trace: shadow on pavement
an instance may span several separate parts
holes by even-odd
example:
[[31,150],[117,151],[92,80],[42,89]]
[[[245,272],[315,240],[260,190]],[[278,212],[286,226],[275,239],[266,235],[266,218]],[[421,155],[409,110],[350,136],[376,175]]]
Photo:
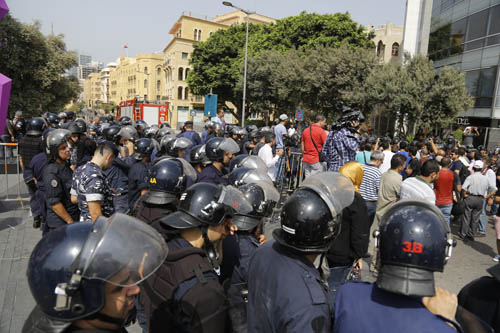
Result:
[[[11,200],[9,201],[0,201],[0,213],[3,213],[17,210],[23,208],[21,205],[21,201],[19,200]],[[29,204],[29,199],[24,199],[23,198],[22,203],[25,209],[30,207]]]
[[497,253],[494,251],[492,247],[479,241],[477,239],[474,241],[470,241],[464,242],[464,244],[472,248],[478,252],[482,254],[486,255],[490,257],[494,257]]
[[6,218],[0,218],[0,231],[1,231],[8,228],[13,228],[23,223],[24,219],[21,217],[8,217]]

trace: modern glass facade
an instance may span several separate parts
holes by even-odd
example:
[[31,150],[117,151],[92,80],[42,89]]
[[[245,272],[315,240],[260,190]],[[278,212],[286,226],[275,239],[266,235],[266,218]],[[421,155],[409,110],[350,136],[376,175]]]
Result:
[[466,84],[469,91],[475,98],[475,104],[473,109],[466,112],[461,116],[466,117],[479,126],[498,127],[500,116],[500,84],[499,80],[500,50],[500,0],[434,0],[433,4],[428,53],[429,58],[433,60],[436,69],[446,66],[453,66],[465,72]]

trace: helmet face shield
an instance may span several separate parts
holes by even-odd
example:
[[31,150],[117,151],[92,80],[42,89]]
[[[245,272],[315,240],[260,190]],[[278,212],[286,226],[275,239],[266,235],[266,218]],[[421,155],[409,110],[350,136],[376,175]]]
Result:
[[186,148],[192,145],[192,141],[186,138],[182,137],[180,138],[175,139],[173,146],[173,148],[185,149]]
[[226,138],[220,143],[219,148],[220,149],[231,154],[235,154],[239,152],[240,151],[240,147],[239,146],[233,139],[229,138]]
[[218,204],[222,204],[230,209],[230,214],[248,214],[253,210],[251,205],[240,190],[230,185],[222,187],[221,193],[217,202]]
[[182,164],[183,168],[183,171],[185,176],[191,178],[193,183],[197,180],[197,174],[195,170],[189,162],[182,158],[176,158],[174,159],[178,161]]
[[150,226],[132,217],[122,214],[115,214],[109,218],[98,218],[94,224],[93,228],[79,256],[75,262],[75,269],[81,270],[81,274],[84,278],[101,280],[118,286],[129,287],[140,283],[156,271],[167,257],[168,249],[162,236]]
[[354,188],[352,182],[346,177],[336,172],[321,172],[308,177],[301,185],[301,187],[309,188],[318,194],[323,199],[330,209],[332,216],[335,216],[341,213],[343,209],[349,206],[354,200]]
[[279,200],[280,195],[276,188],[272,185],[268,183],[261,181],[257,181],[251,184],[258,185],[262,190],[264,194],[264,201],[260,203],[259,207],[257,208],[257,212],[266,216],[270,215],[275,205]]
[[246,167],[252,169],[268,170],[267,169],[267,167],[264,161],[259,157],[255,155],[250,155],[242,160],[238,165],[238,167]]

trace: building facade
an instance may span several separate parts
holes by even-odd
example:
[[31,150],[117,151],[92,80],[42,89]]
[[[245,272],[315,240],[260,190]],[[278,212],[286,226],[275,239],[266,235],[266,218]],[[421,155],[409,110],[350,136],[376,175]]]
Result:
[[376,28],[372,27],[368,29],[368,32],[374,32],[375,36],[372,40],[376,46],[376,53],[379,58],[385,63],[395,62],[401,60],[401,49],[403,34],[404,26],[398,26],[394,25],[389,22],[386,24],[380,26]]
[[118,104],[122,101],[130,100],[135,98],[141,101],[145,101],[153,103],[158,103],[166,99],[162,94],[165,84],[165,77],[162,66],[163,62],[163,56],[157,54],[145,53],[139,55],[135,58],[120,57],[119,61],[114,70],[110,71],[109,78],[109,100],[111,103]]
[[404,53],[408,53],[412,56],[419,55],[427,55],[427,50],[429,42],[429,38],[431,22],[431,18],[433,5],[433,0],[406,0],[405,22],[404,23],[403,40],[401,56],[404,56]]
[[[170,109],[169,120],[172,126],[178,127],[186,121],[192,119],[197,129],[203,128],[204,118],[204,97],[192,95],[189,90],[186,80],[191,67],[189,64],[190,57],[193,50],[193,45],[199,42],[205,41],[215,32],[220,29],[227,29],[229,26],[246,22],[246,14],[239,11],[234,11],[227,14],[218,16],[211,20],[206,17],[202,18],[193,16],[189,13],[183,13],[175,23],[170,30],[171,40],[164,49],[164,61],[163,66],[165,73],[165,85],[164,94],[167,98],[170,104]],[[258,14],[254,14],[250,16],[249,22],[257,24],[275,22],[275,20]],[[231,113],[227,112],[225,116],[225,123],[231,123],[236,122]],[[230,103],[226,103],[229,109],[237,110],[236,107]]]
[[107,64],[105,68],[100,72],[101,82],[101,101],[103,101],[103,103],[110,103],[111,101],[110,96],[110,73],[116,70],[117,64],[112,62],[112,63]]
[[84,102],[88,108],[97,108],[103,103],[102,98],[102,90],[101,77],[100,73],[90,73],[84,82],[83,97]]
[[461,114],[459,121],[461,125],[473,125],[481,128],[481,136],[474,144],[482,144],[488,141],[488,128],[498,128],[500,117],[500,79],[499,75],[500,55],[500,0],[434,0],[432,11],[432,22],[429,45],[429,58],[434,61],[434,65],[437,70],[445,66],[452,66],[465,73],[466,86],[470,94],[475,97],[475,104],[473,108]]

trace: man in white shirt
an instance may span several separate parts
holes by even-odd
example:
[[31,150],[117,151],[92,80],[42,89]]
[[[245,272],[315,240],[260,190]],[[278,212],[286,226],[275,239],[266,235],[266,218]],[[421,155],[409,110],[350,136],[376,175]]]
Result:
[[217,109],[217,113],[216,117],[211,117],[211,121],[215,123],[219,123],[224,129],[223,116],[224,118],[224,111],[223,109],[219,109],[218,111]]
[[266,133],[264,137],[265,143],[263,147],[259,150],[258,155],[265,163],[268,169],[267,172],[273,181],[275,181],[275,174],[276,164],[279,158],[282,156],[283,152],[282,150],[277,150],[275,156],[273,156],[272,148],[275,144],[276,140],[275,139],[275,135],[272,133]]
[[391,167],[391,160],[394,154],[391,150],[391,146],[389,141],[385,139],[381,141],[380,145],[383,149],[384,159],[379,169],[382,174],[389,170]]
[[438,163],[434,160],[427,160],[422,166],[420,172],[422,174],[415,177],[410,177],[403,181],[400,187],[400,196],[401,200],[410,200],[419,199],[427,201],[435,205],[436,198],[435,193],[433,189],[433,184],[438,178],[440,169]]

